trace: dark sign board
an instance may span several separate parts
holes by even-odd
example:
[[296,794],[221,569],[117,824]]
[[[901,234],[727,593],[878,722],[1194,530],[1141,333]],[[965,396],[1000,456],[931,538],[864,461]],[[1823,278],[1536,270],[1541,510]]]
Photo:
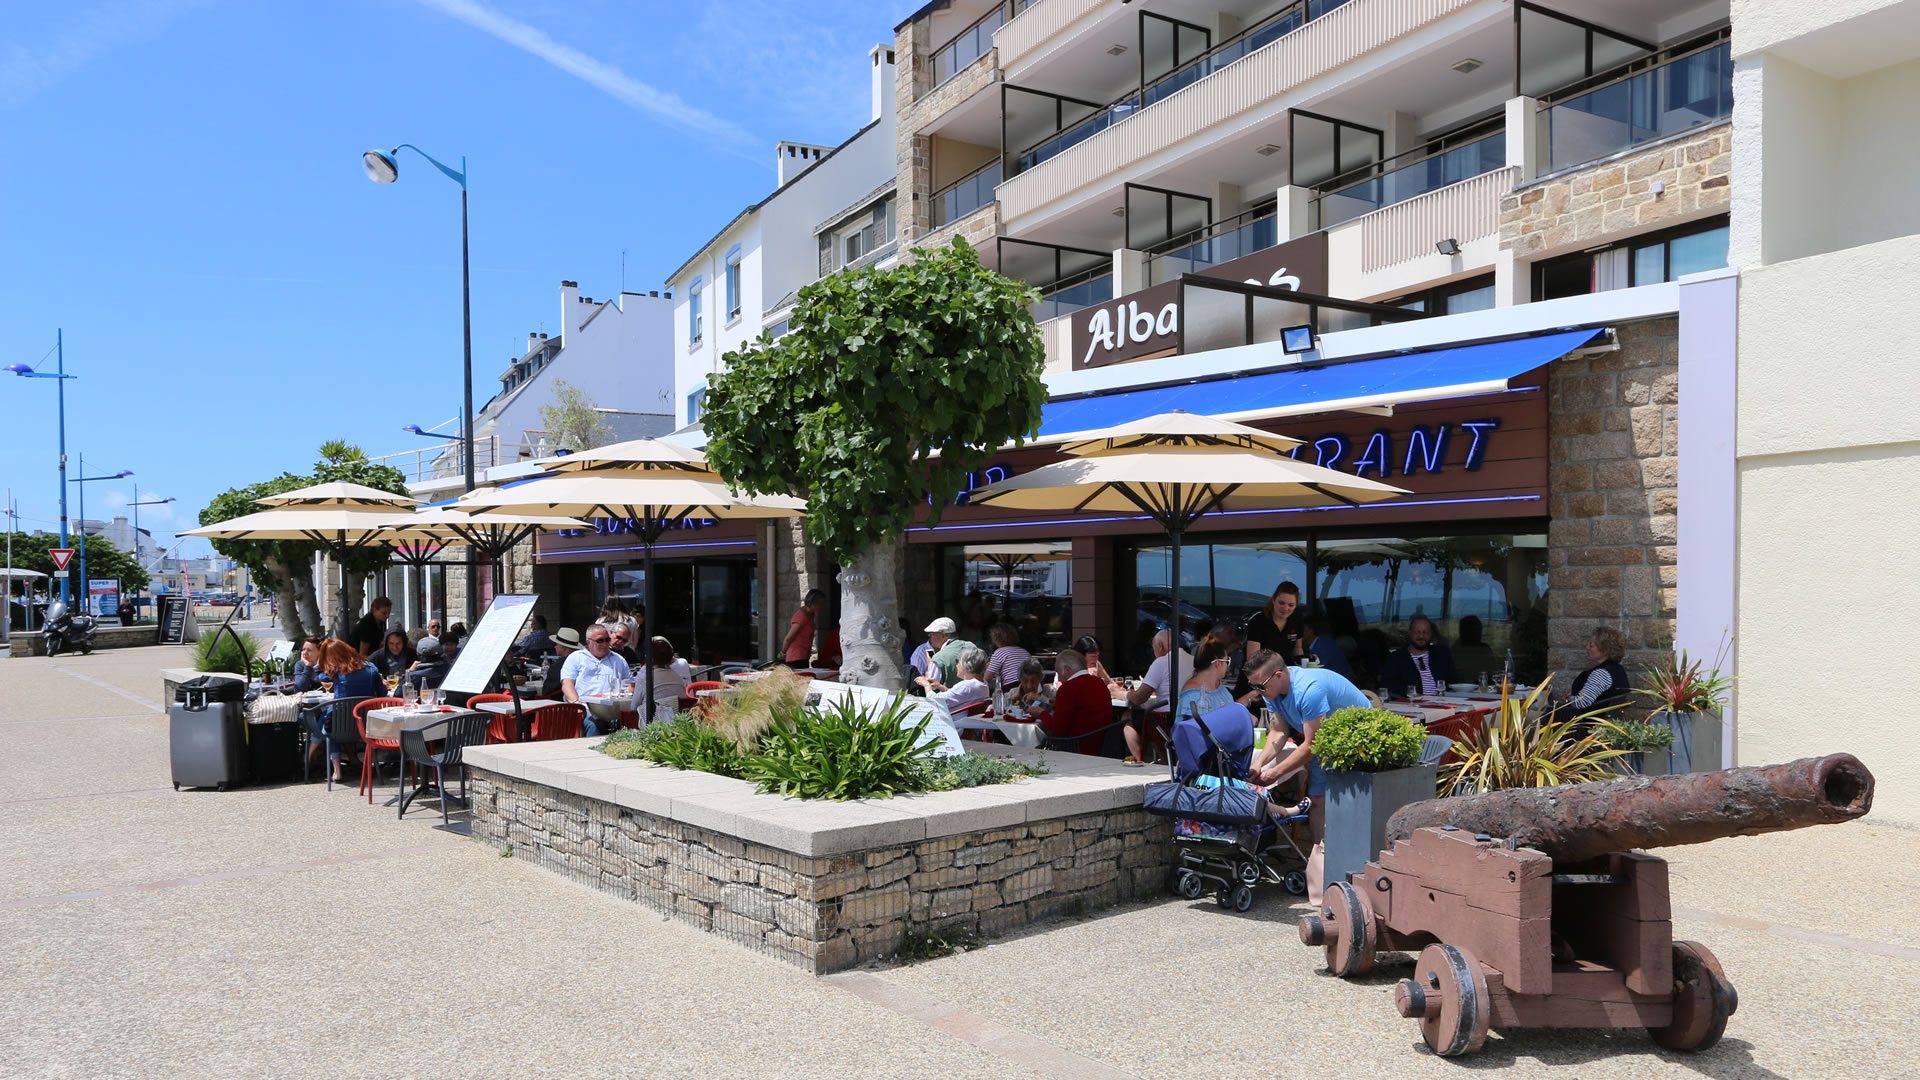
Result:
[[184,597],[168,595],[160,598],[160,608],[159,615],[161,644],[185,644],[185,629],[188,608]]
[[[1170,351],[1177,343],[1181,315],[1176,281],[1171,280],[1072,314],[1073,368],[1079,370],[1123,362]],[[1250,283],[1327,296],[1327,233],[1318,232],[1194,272],[1196,276]]]

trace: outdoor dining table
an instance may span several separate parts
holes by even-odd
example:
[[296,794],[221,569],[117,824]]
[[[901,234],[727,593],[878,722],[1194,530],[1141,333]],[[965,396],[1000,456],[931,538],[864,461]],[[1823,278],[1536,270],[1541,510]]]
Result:
[[[476,714],[475,710],[458,708],[453,706],[426,706],[409,705],[369,710],[365,715],[365,734],[368,739],[400,740],[402,731],[418,730],[442,723],[453,717]],[[382,805],[393,805],[404,797],[404,769],[396,763],[396,795]]]
[[580,701],[596,719],[612,723],[618,723],[622,712],[631,708],[633,698],[633,694],[582,695]]

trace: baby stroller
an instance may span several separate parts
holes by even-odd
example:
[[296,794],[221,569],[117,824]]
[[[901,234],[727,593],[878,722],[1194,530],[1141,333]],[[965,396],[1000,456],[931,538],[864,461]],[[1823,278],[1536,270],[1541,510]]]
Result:
[[1305,895],[1307,858],[1293,838],[1293,829],[1307,821],[1307,803],[1300,804],[1298,813],[1279,819],[1270,814],[1268,794],[1245,781],[1253,750],[1253,717],[1244,706],[1232,703],[1201,716],[1177,719],[1172,730],[1172,780],[1147,787],[1144,810],[1173,820],[1177,853],[1171,882],[1178,895],[1195,900],[1211,888],[1218,903],[1244,913],[1252,907],[1257,884],[1278,884],[1294,895]]

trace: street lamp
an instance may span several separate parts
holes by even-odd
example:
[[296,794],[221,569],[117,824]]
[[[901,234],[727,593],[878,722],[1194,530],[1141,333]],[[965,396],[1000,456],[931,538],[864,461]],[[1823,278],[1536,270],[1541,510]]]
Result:
[[[64,381],[78,377],[64,373],[63,330],[56,329],[57,369],[55,373],[39,373],[30,365],[19,363],[8,365],[4,368],[19,377],[36,378],[52,378],[58,380],[59,454],[60,496],[60,541],[62,549],[68,547],[67,484],[65,474],[66,459],[64,443]],[[61,577],[61,597],[63,603],[70,603],[68,576]]]
[[[463,444],[464,490],[470,493],[475,487],[475,467],[472,437],[473,421],[473,403],[471,345],[470,263],[469,258],[467,164],[463,155],[459,170],[451,168],[412,144],[401,143],[389,151],[368,150],[363,153],[363,166],[367,176],[373,183],[386,184],[397,182],[399,174],[396,157],[401,149],[411,149],[460,186],[462,214],[463,329],[464,339],[463,370],[463,419],[461,439]],[[470,621],[476,617],[477,583],[474,565],[469,561],[467,572],[467,613]]]
[[[91,482],[122,479],[134,475],[130,470],[123,470],[117,473],[91,477],[83,475],[76,477],[73,482],[77,485],[82,485],[79,490],[80,512],[80,533],[77,557],[83,610],[90,614],[90,595],[87,591],[89,582],[86,569],[86,521],[84,505],[84,483]],[[78,455],[79,471],[84,474],[84,454]]]
[[[175,497],[151,500],[140,500],[137,483],[134,488],[134,500],[129,504],[134,510],[132,543],[134,548],[133,555],[135,563],[145,569],[141,558],[140,547],[141,533],[138,523],[139,512],[138,507],[145,505],[161,505],[175,502]],[[126,603],[126,597],[121,602]]]

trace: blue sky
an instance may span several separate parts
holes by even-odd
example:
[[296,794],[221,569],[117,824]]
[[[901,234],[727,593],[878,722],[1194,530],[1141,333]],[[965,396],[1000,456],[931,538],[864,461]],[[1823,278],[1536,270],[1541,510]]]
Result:
[[[914,0],[605,2],[601,0],[340,0],[302,5],[231,0],[80,0],[50,5],[8,0],[0,57],[0,283],[0,362],[52,370],[56,327],[66,338],[69,476],[84,451],[89,475],[134,469],[135,479],[88,485],[88,516],[112,517],[134,493],[179,500],[141,513],[158,538],[188,527],[217,491],[310,466],[321,441],[342,437],[377,455],[427,445],[399,428],[449,421],[460,409],[459,188],[408,153],[396,185],[368,183],[358,161],[362,150],[410,141],[455,166],[464,153],[470,170],[476,409],[530,331],[554,331],[561,278],[600,298],[627,289],[649,290],[740,209],[771,190],[776,140],[837,144],[869,119],[867,51],[915,7]],[[59,517],[53,380],[0,379],[0,486],[12,487],[25,529],[54,528]]]

